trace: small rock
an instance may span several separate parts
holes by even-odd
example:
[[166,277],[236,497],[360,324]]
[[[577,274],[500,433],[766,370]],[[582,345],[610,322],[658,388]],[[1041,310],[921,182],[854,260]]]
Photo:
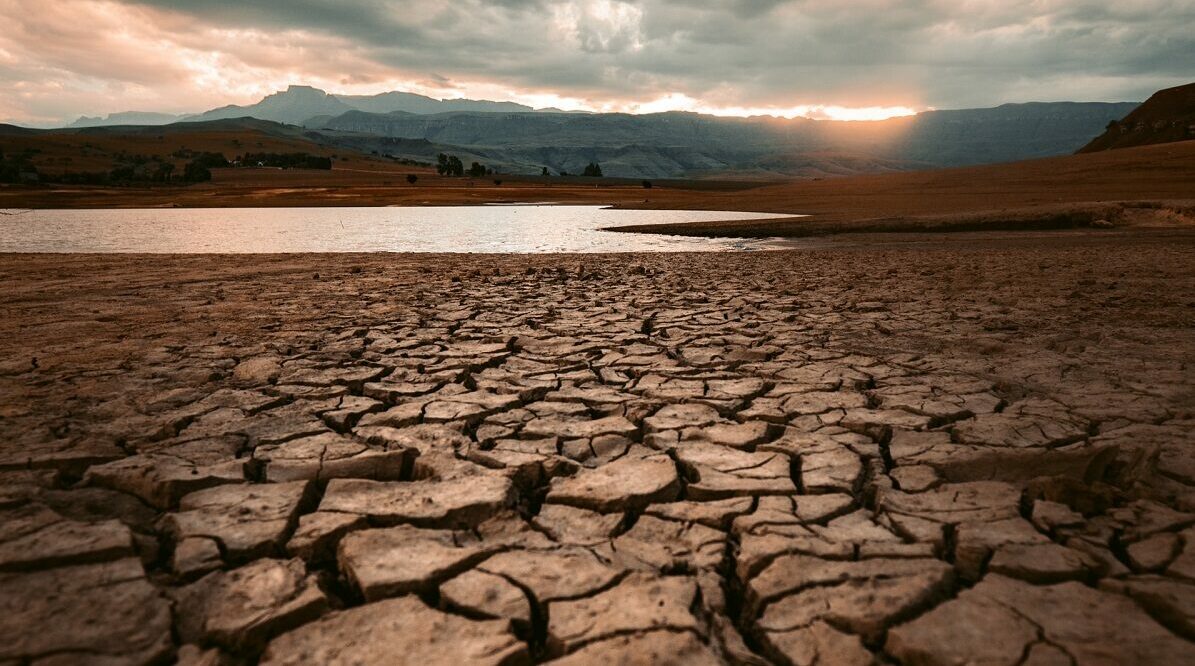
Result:
[[361,515],[317,511],[312,513],[300,516],[298,526],[286,546],[287,553],[313,563],[319,563],[331,560],[335,557],[336,548],[341,538],[350,531],[367,527],[367,520]]
[[250,559],[267,555],[280,550],[312,488],[308,481],[287,483],[219,486],[189,494],[181,499],[179,512],[168,514],[162,519],[165,529],[178,541],[193,537],[206,537],[218,540],[224,547],[225,555],[234,560]]
[[629,453],[620,459],[595,469],[586,469],[571,477],[553,479],[545,501],[549,503],[565,504],[604,513],[640,509],[650,504],[675,499],[680,487],[675,465],[669,456],[659,454]]
[[1093,566],[1089,558],[1082,553],[1053,543],[1043,543],[1030,545],[1012,544],[998,547],[988,564],[988,571],[1040,585],[1063,582],[1069,580],[1082,580]]
[[1125,550],[1133,570],[1140,572],[1159,571],[1165,569],[1178,554],[1182,545],[1181,539],[1175,533],[1159,533],[1130,545]]
[[529,602],[522,590],[501,576],[477,570],[470,570],[448,581],[440,586],[440,602],[448,608],[462,610],[468,613],[494,618],[507,619],[527,625],[531,623],[531,611]]
[[603,514],[562,504],[545,504],[534,519],[535,526],[546,532],[553,540],[564,544],[577,545],[593,545],[606,542],[616,533],[625,518],[622,513]]
[[229,649],[242,651],[260,649],[274,635],[315,619],[328,610],[328,602],[313,576],[308,576],[301,560],[262,559],[231,571],[216,572],[174,592],[178,617],[177,625],[180,637],[188,642],[212,642]]
[[191,579],[220,568],[223,564],[219,546],[215,540],[204,537],[189,537],[181,540],[175,547],[172,559],[172,569],[180,578]]
[[1083,516],[1063,504],[1044,500],[1036,500],[1033,505],[1032,518],[1033,525],[1044,532],[1050,533],[1059,528],[1081,526],[1084,521]]
[[498,543],[486,543],[461,538],[452,531],[421,529],[410,526],[362,530],[349,534],[341,540],[338,550],[338,560],[345,575],[361,592],[368,601],[405,593],[430,590],[444,580],[460,573],[505,547]]
[[275,358],[267,357],[258,357],[242,361],[233,368],[232,379],[238,384],[244,386],[259,386],[271,384],[277,381],[282,371],[282,367]]

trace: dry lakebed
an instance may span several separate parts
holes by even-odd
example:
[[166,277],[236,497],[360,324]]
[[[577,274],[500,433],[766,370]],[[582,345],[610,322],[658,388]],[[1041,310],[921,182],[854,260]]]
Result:
[[881,237],[869,235],[776,252],[619,254],[0,255],[0,664],[527,664],[1195,664],[1195,233],[1173,230]]

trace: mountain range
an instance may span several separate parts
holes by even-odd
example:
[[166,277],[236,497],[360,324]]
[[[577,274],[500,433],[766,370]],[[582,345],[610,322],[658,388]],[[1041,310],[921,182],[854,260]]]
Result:
[[306,128],[320,132],[349,133],[357,149],[414,158],[418,155],[392,151],[382,139],[423,140],[435,145],[466,148],[481,161],[511,173],[535,173],[547,166],[551,172],[577,173],[589,162],[599,162],[607,175],[630,177],[666,177],[740,174],[755,177],[816,177],[854,173],[970,165],[1012,161],[1071,153],[1138,105],[1130,103],[1037,103],[1004,105],[998,108],[925,112],[912,117],[852,122],[766,117],[721,117],[682,112],[643,114],[448,113],[425,115],[397,112],[383,114],[354,111],[308,119]]
[[318,116],[336,115],[355,110],[376,113],[403,112],[421,114],[468,111],[473,112],[530,112],[535,110],[531,107],[511,102],[462,99],[438,99],[416,94],[396,91],[367,96],[334,95],[310,86],[292,85],[285,90],[274,93],[251,105],[230,105],[195,114],[174,115],[148,112],[125,112],[112,114],[104,118],[83,116],[73,123],[69,127],[87,127],[124,124],[139,125],[162,125],[180,121],[201,121],[248,117],[301,126],[308,119]]
[[181,115],[151,112],[128,111],[124,112],[113,113],[106,116],[82,116],[69,125],[70,128],[80,128],[129,125],[144,126],[151,126],[164,125],[180,121],[187,116]]
[[198,114],[180,116],[135,112],[114,114],[105,119],[81,118],[74,127],[123,124],[158,125],[174,122],[200,123],[249,117],[294,126],[312,141],[403,159],[433,162],[438,152],[454,153],[467,163],[475,160],[507,174],[538,174],[545,166],[552,173],[579,173],[588,163],[599,162],[605,175],[634,178],[716,177],[751,178],[807,178],[995,163],[1073,153],[1139,106],[1134,103],[1044,103],[1008,104],[989,109],[937,110],[881,121],[837,121],[770,117],[723,117],[685,112],[646,114],[564,112],[554,109],[536,110],[520,104],[479,100],[439,100],[411,93],[393,92],[370,96],[333,95],[313,87],[295,85],[251,105],[222,107]]

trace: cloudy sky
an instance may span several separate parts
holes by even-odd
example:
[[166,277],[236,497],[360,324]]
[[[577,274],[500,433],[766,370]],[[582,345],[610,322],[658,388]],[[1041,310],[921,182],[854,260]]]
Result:
[[960,108],[1036,100],[1141,100],[1158,88],[1195,81],[1195,0],[436,0],[0,0],[0,121],[42,125],[123,110],[193,112],[231,103],[248,103],[295,82],[353,95],[400,89],[440,97],[507,99],[540,106],[640,112],[679,109],[735,114],[768,113],[840,117],[872,117],[928,108]]

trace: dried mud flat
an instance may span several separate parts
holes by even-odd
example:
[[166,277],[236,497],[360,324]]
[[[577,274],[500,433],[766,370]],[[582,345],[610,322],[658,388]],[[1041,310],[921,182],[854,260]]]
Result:
[[1195,234],[1171,232],[881,242],[764,254],[575,256],[3,256],[0,345],[0,663],[423,663],[944,664],[1192,663],[1195,653]]

